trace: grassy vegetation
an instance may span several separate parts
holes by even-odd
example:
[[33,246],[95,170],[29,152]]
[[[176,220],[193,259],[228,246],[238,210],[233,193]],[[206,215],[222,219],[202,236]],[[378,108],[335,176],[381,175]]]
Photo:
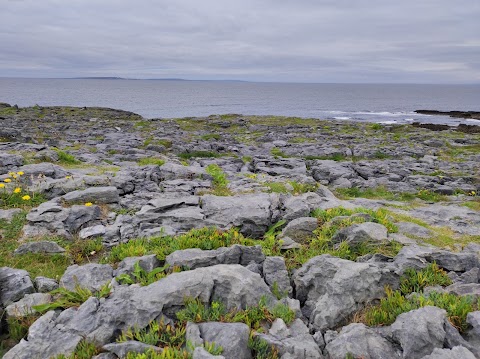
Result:
[[222,231],[218,229],[209,227],[210,228],[194,229],[185,234],[174,237],[168,236],[154,237],[147,239],[140,239],[132,240],[126,243],[122,243],[117,246],[113,247],[105,261],[111,263],[119,262],[127,257],[136,256],[142,256],[148,254],[156,254],[160,260],[164,260],[167,255],[177,250],[192,248],[199,248],[205,250],[210,250],[235,244],[253,245],[254,241],[246,239],[236,230]]
[[342,199],[362,198],[377,199],[382,199],[394,201],[410,202],[417,198],[429,202],[449,201],[446,196],[427,190],[421,190],[416,193],[396,192],[391,191],[382,186],[374,188],[361,189],[357,187],[347,188],[339,188],[335,190],[337,196]]
[[146,157],[148,158],[142,158],[137,161],[137,163],[141,166],[152,165],[161,166],[165,164],[165,160],[158,158],[150,157]]
[[275,147],[270,150],[271,154],[276,158],[280,157],[282,158],[286,158],[290,157],[290,156],[286,154],[280,149],[276,147]]
[[[466,317],[468,313],[480,309],[480,300],[476,300],[473,296],[457,296],[453,294],[432,292],[427,295],[421,293],[425,287],[437,285],[445,286],[452,283],[446,272],[433,263],[428,266],[424,269],[419,271],[411,270],[407,271],[401,281],[400,289],[396,291],[386,288],[386,298],[382,299],[378,305],[369,307],[357,315],[357,320],[371,326],[386,325],[392,324],[399,315],[406,312],[426,306],[435,306],[446,310],[449,321],[458,329],[463,333],[467,328]],[[419,293],[415,295],[408,295],[413,292]]]
[[87,340],[81,340],[75,349],[75,351],[69,356],[62,355],[58,355],[55,359],[91,359],[92,357],[101,353],[101,350],[95,346],[95,344],[85,341]]
[[183,269],[179,267],[175,267],[169,268],[168,264],[163,267],[159,267],[147,273],[137,262],[134,266],[134,269],[131,275],[127,274],[123,274],[119,275],[116,279],[120,284],[125,284],[129,285],[137,283],[143,286],[146,286],[155,282],[163,278],[172,273],[179,272]]
[[200,138],[203,140],[208,141],[213,139],[214,140],[220,140],[221,138],[222,137],[218,134],[214,133],[209,133],[211,134],[202,135]]
[[206,167],[206,173],[213,177],[212,186],[212,194],[219,196],[229,196],[233,194],[228,187],[228,183],[227,176],[223,170],[219,166],[215,164],[211,164]]
[[[295,195],[310,192],[315,192],[319,186],[317,184],[313,184],[301,183],[294,181],[288,181],[286,182],[266,182],[262,184],[268,188],[268,193],[291,193]],[[289,184],[291,188],[289,189],[286,184]]]
[[194,322],[194,323],[215,321],[226,322],[239,322],[247,324],[252,329],[259,329],[264,323],[271,323],[277,318],[281,318],[288,326],[295,318],[295,314],[287,305],[279,303],[272,307],[268,306],[266,298],[262,298],[257,307],[249,307],[243,310],[236,309],[228,311],[221,302],[214,301],[209,305],[205,305],[198,299],[187,299],[184,305],[184,309],[180,310],[176,315],[178,320],[185,322]]
[[191,152],[185,152],[178,154],[178,158],[179,157],[186,160],[193,158],[216,158],[221,157],[221,154],[220,154],[216,152],[204,151],[193,151]]
[[91,297],[103,298],[108,296],[111,290],[110,283],[106,283],[99,291],[93,292],[87,288],[83,288],[77,285],[73,291],[68,290],[65,288],[61,287],[51,292],[55,299],[53,302],[40,305],[32,307],[38,312],[44,313],[50,310],[54,310],[59,308],[64,309],[74,307],[78,307]]
[[61,164],[68,165],[75,165],[81,163],[80,161],[76,159],[73,155],[69,154],[66,152],[56,148],[53,148],[53,149],[57,154],[59,158],[58,162]]

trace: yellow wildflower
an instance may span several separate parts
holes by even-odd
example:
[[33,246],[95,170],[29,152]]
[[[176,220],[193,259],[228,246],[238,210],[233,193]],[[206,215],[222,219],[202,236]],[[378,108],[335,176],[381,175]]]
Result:
[[24,173],[23,171],[19,171],[18,173],[17,171],[17,175],[21,176],[25,174]]
[[19,187],[18,187],[16,188],[15,188],[13,192],[15,193],[19,193],[23,190]]
[[85,202],[85,206],[89,207],[93,205],[93,203],[91,202],[87,202],[86,204]]
[[70,176],[66,176],[65,179],[70,179],[73,177],[69,175]]
[[16,174],[12,174],[12,178],[16,179],[17,177],[17,175]]
[[15,175],[15,172],[9,172],[8,175],[11,176]]
[[4,180],[5,183],[10,183],[11,181],[11,179],[9,178],[7,178],[5,179]]
[[32,198],[28,195],[26,195],[22,197],[22,201],[23,200],[27,201],[31,199]]
[[1,183],[0,184],[0,188],[4,188],[5,186],[5,184]]

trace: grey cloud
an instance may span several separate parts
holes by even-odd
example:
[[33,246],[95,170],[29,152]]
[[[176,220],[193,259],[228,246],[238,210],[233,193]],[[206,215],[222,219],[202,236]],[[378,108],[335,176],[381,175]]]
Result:
[[296,0],[195,1],[191,0],[164,1],[142,0],[134,2],[125,0],[81,1],[47,0],[0,0],[1,9],[0,16],[0,76],[68,77],[75,76],[175,77],[221,79],[227,78],[264,81],[353,82],[480,82],[480,26],[477,20],[480,16],[480,2],[468,0],[450,1],[444,0],[402,1],[380,0]]

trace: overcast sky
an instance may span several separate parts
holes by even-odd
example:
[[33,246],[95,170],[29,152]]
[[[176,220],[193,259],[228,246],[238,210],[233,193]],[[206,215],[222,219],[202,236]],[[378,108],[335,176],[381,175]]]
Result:
[[472,0],[231,0],[0,0],[0,77],[52,77],[111,76],[145,78],[232,79],[261,81],[316,82],[480,83],[480,0]]

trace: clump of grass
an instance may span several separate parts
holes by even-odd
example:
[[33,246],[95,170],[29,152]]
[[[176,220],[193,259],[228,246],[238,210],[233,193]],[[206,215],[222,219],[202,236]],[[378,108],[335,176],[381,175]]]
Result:
[[222,137],[218,134],[214,133],[209,133],[211,134],[202,135],[201,138],[203,140],[207,140],[205,141],[212,140],[220,140],[221,138]]
[[272,308],[267,307],[267,298],[262,297],[257,307],[249,307],[243,310],[234,309],[228,312],[221,302],[214,301],[209,305],[205,305],[198,299],[187,299],[184,304],[185,308],[179,311],[176,315],[178,320],[185,322],[193,322],[197,323],[202,322],[218,321],[225,322],[241,322],[246,324],[252,329],[257,329],[261,327],[263,323],[272,323],[275,319],[280,318],[288,325],[295,319],[295,314],[286,304],[278,303]]
[[25,316],[19,317],[10,317],[7,319],[7,323],[9,336],[11,340],[17,343],[27,335],[29,327],[39,318],[40,314],[30,314]]
[[55,301],[48,303],[39,305],[32,308],[41,313],[60,308],[65,309],[72,307],[78,307],[91,297],[94,296],[98,298],[102,298],[107,297],[110,293],[111,288],[110,283],[106,283],[99,291],[93,292],[87,288],[84,288],[77,285],[73,291],[71,291],[65,288],[61,287],[51,292],[52,295],[55,295]]
[[82,263],[90,257],[101,253],[103,249],[103,246],[101,238],[97,238],[95,239],[91,239],[83,240],[79,239],[69,243],[67,243],[66,247],[68,255],[70,256],[74,263],[78,264]]
[[259,359],[278,359],[279,355],[278,350],[272,345],[271,345],[266,341],[258,337],[255,337],[252,331],[249,339],[248,346],[253,352],[254,358]]
[[37,253],[29,253],[21,255],[14,255],[13,252],[19,245],[18,239],[20,236],[23,226],[27,223],[26,218],[27,211],[22,211],[14,216],[10,222],[4,220],[0,220],[0,231],[2,234],[2,244],[0,247],[0,267],[4,266],[14,268],[24,269],[28,271],[32,279],[40,275],[52,278],[56,278],[62,275],[66,269],[71,263],[69,258],[61,254],[55,254],[53,255]]
[[232,194],[230,190],[228,189],[228,185],[229,181],[227,180],[227,176],[223,170],[219,166],[215,164],[211,164],[206,167],[206,171],[213,179],[212,183],[213,187],[212,194],[219,196],[228,196]]
[[222,156],[219,153],[207,151],[194,151],[190,152],[183,152],[177,155],[182,159],[187,160],[193,158],[217,158]]
[[[461,331],[465,331],[467,328],[466,317],[469,312],[480,309],[480,300],[476,301],[470,296],[465,296],[459,297],[454,294],[432,292],[427,295],[421,294],[424,288],[437,285],[444,286],[450,285],[452,282],[445,271],[437,266],[435,263],[431,263],[424,269],[417,271],[413,269],[407,269],[401,279],[400,289],[395,291],[387,287],[386,289],[386,298],[383,298],[378,305],[366,308],[360,315],[361,320],[370,326],[389,325],[393,323],[400,314],[426,306],[435,306],[446,310],[450,322]],[[418,294],[415,295],[409,295],[414,292]]]
[[384,127],[379,123],[374,123],[370,125],[369,126],[370,129],[375,131],[380,130]]
[[370,326],[387,325],[392,324],[400,314],[426,306],[435,306],[446,310],[449,321],[461,332],[465,332],[468,327],[466,320],[467,313],[480,309],[479,300],[476,301],[473,296],[459,296],[449,293],[440,293],[432,292],[427,295],[413,295],[409,297],[402,295],[400,291],[393,291],[387,287],[386,292],[386,298],[382,299],[379,305],[368,308],[363,314],[363,322]]
[[[309,192],[314,192],[318,188],[318,184],[312,184],[302,183],[294,181],[287,181],[286,183],[280,182],[265,182],[264,184],[268,189],[268,193],[292,193],[296,195]],[[286,187],[287,182],[292,188],[292,190]]]
[[137,161],[137,163],[141,166],[151,165],[162,166],[164,163],[165,165],[165,160],[158,158],[149,157],[147,158],[142,158]]
[[142,256],[148,254],[156,254],[160,260],[164,260],[167,255],[177,250],[192,248],[199,248],[205,250],[211,250],[236,244],[253,245],[254,242],[243,237],[236,229],[232,229],[225,231],[210,227],[199,229],[194,229],[184,234],[175,237],[167,236],[154,237],[149,239],[140,239],[132,240],[126,243],[122,243],[117,246],[113,247],[105,262],[113,263],[118,262],[127,257],[136,256]]
[[396,201],[408,202],[418,198],[428,202],[435,202],[446,201],[447,197],[429,190],[421,190],[416,193],[397,192],[393,192],[382,186],[377,186],[379,187],[361,189],[357,187],[347,188],[340,188],[336,189],[336,193],[340,198],[345,199],[358,198],[381,199]]
[[276,158],[280,157],[282,158],[286,158],[291,157],[283,152],[283,151],[276,147],[275,147],[270,150],[271,154]]
[[7,209],[15,208],[30,209],[37,206],[46,201],[46,198],[42,195],[28,190],[25,179],[24,181],[25,176],[24,172],[20,171],[18,172],[9,172],[7,177],[0,182],[0,208]]
[[53,150],[57,153],[58,157],[59,157],[58,162],[62,164],[73,165],[78,164],[81,162],[72,155],[66,152],[56,148],[53,148]]
[[402,295],[406,295],[413,292],[421,292],[425,287],[430,286],[438,285],[443,286],[447,286],[453,283],[444,270],[438,267],[437,263],[430,263],[425,269],[418,271],[411,268],[406,270],[401,281],[400,286],[400,291]]
[[183,268],[175,267],[169,268],[168,264],[163,267],[159,267],[147,273],[140,265],[138,261],[134,266],[134,269],[131,275],[127,274],[122,274],[115,279],[121,284],[127,284],[129,285],[137,283],[143,286],[149,285],[165,277],[169,274],[176,272],[180,272]]
[[95,344],[88,342],[85,340],[81,340],[75,349],[75,351],[69,356],[62,355],[58,355],[55,359],[90,359],[94,356],[100,354],[101,350],[95,346]]

